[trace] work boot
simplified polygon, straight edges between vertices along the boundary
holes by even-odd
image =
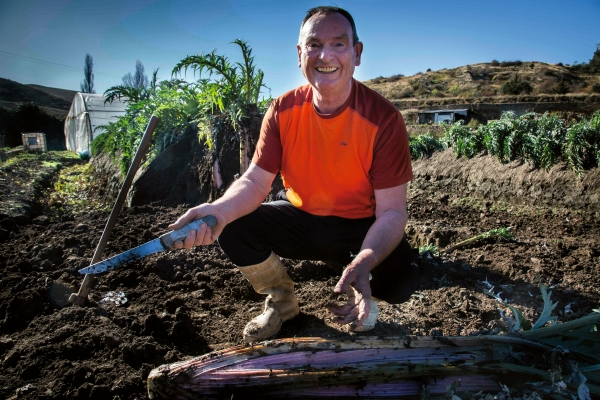
[[[276,334],[280,329],[283,322],[293,318],[299,314],[298,300],[294,292],[294,283],[287,273],[280,259],[275,253],[271,253],[268,259],[260,264],[239,268],[239,269],[252,285],[256,292],[262,294],[268,294],[263,313],[250,321],[246,326],[243,332],[244,341],[247,343],[264,340]]]

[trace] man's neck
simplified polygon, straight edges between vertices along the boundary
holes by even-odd
[[[352,89],[353,81],[351,81],[347,89],[342,93],[338,93],[326,95],[325,96],[315,88],[313,86],[313,104],[316,109],[319,113],[327,115],[332,114],[339,110],[345,104],[351,93]]]

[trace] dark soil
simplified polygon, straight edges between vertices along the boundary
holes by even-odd
[[[46,211],[40,206],[31,218],[17,219],[6,214],[1,218],[0,279],[0,394],[3,398],[46,399],[147,399],[145,381],[150,370],[164,363],[173,362],[242,343],[241,333],[245,323],[262,309],[262,299],[215,245],[200,249],[160,253],[99,276],[88,306],[58,308],[52,293],[56,283],[78,287],[83,277],[76,270],[88,265],[109,215],[107,211],[63,215],[57,219],[42,218]],[[489,240],[440,256],[425,252],[418,257],[422,271],[421,288],[409,301],[400,305],[380,304],[380,318],[374,331],[362,334],[378,336],[465,335],[497,329],[498,309],[508,308],[482,291],[489,288],[533,321],[540,315],[542,303],[538,286],[540,280],[552,289],[552,299],[559,302],[554,312],[560,323],[587,315],[600,304],[600,217],[597,211],[548,205],[530,206],[521,201],[519,205],[467,196],[422,184],[410,190],[408,235],[414,247],[433,243],[442,248],[494,228],[511,227],[516,241]],[[345,328],[332,323],[325,304],[343,300],[332,293],[343,267],[298,260],[284,260],[300,298],[301,315],[285,324],[278,337],[320,336],[327,338],[352,336]],[[104,255],[111,256],[159,236],[187,208],[146,205],[123,209]],[[16,192],[7,190],[23,172],[17,168],[3,169],[0,183],[3,205]],[[448,170],[441,162],[437,170]]]

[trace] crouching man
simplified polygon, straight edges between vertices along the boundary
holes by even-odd
[[[346,305],[328,307],[339,324],[350,324],[351,331],[366,331],[374,328],[378,313],[377,300],[396,304],[407,300],[417,287],[418,269],[411,249],[405,238],[407,184],[412,178],[408,138],[403,120],[397,109],[383,97],[353,78],[354,68],[360,64],[363,46],[359,40],[353,18],[342,8],[325,6],[309,10],[301,25],[297,49],[299,66],[308,83],[285,94],[274,101],[264,117],[259,140],[250,168],[218,200],[192,208],[171,225],[170,229],[178,229],[190,221],[213,214],[219,223],[211,230],[204,224],[196,231],[191,231],[183,243],[175,244],[179,248],[208,245],[217,240],[222,249],[259,293],[268,295],[263,313],[248,323],[243,334],[247,343],[269,338],[279,331],[283,322],[296,316],[299,312],[294,286],[279,257],[339,262],[347,266],[334,290],[349,295]],[[282,175],[285,190],[274,202],[263,203],[278,172]]]

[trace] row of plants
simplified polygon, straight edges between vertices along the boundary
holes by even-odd
[[[439,139],[430,134],[409,138],[412,159],[422,158],[434,152],[451,147],[457,157],[471,158],[484,151],[495,157],[502,163],[518,160],[528,163],[537,168],[549,169],[561,160],[580,178],[583,177],[584,170],[600,166],[600,111],[596,111],[590,119],[582,118],[578,120],[566,121],[555,115],[547,113],[543,114],[528,113],[518,117],[513,112],[505,112],[499,120],[490,121],[487,125],[480,125],[475,129],[471,129],[459,121],[453,124],[444,124],[445,135]]]
[[[264,111],[270,99],[259,101],[260,92],[263,86],[264,73],[255,66],[251,48],[246,42],[238,39],[233,42],[241,48],[243,62],[232,62],[226,57],[213,52],[186,57],[177,64],[172,71],[172,79],[158,82],[156,70],[148,88],[138,88],[122,85],[110,87],[105,93],[107,103],[123,98],[127,105],[126,114],[117,121],[102,127],[105,131],[92,142],[92,154],[105,153],[117,158],[122,172],[125,174],[134,156],[146,126],[152,115],[159,117],[160,121],[154,133],[148,153],[148,160],[153,158],[190,129],[199,128],[200,138],[210,147],[213,140],[210,125],[211,118],[217,115],[223,116],[237,132],[240,122],[247,118],[249,110],[257,108]],[[186,73],[189,68],[198,73],[199,79],[190,83],[177,77]]]

